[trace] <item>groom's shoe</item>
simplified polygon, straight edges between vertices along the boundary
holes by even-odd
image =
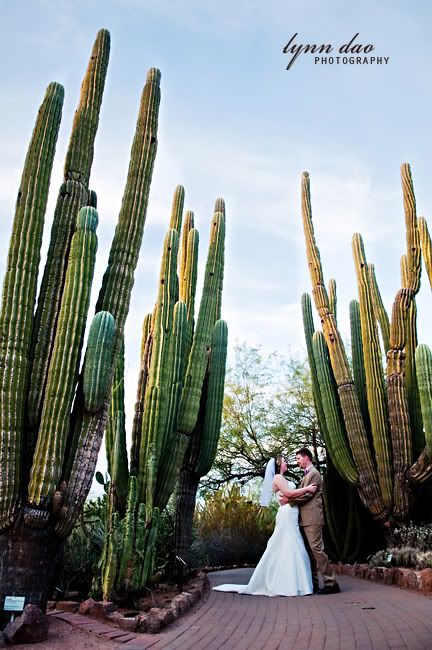
[[[326,585],[321,589],[318,590],[318,594],[321,595],[333,594],[340,593],[340,589],[339,584],[335,583],[331,585]]]

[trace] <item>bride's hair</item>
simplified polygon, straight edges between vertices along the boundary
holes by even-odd
[[[276,455],[275,460],[275,472],[276,474],[280,473],[282,460],[284,457],[282,453],[280,453]]]

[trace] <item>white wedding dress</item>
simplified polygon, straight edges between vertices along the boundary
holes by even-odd
[[[265,550],[247,585],[231,584],[224,584],[212,588],[217,591],[236,592],[243,594],[273,596],[298,596],[307,595],[313,592],[312,578],[309,558],[305,548],[298,521],[299,515],[298,507],[287,504],[280,507],[277,513],[274,531],[268,542]],[[295,489],[294,483],[289,482],[290,489]]]

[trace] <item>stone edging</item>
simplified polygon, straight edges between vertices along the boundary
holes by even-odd
[[[387,585],[394,585],[403,588],[415,590],[421,594],[432,596],[432,569],[417,570],[413,569],[396,567],[374,567],[367,564],[360,564],[356,563],[352,565],[339,563],[331,564],[336,574],[340,575],[342,574],[357,578],[366,579],[377,583],[381,583]]]
[[[141,612],[133,617],[124,617],[121,613],[116,611],[116,606],[110,602],[99,602],[89,599],[80,604],[75,602],[67,601],[59,601],[55,603],[55,609],[51,610],[50,614],[58,613],[58,617],[73,624],[73,619],[67,614],[77,614],[106,622],[130,634],[137,632],[155,634],[165,627],[173,622],[190,609],[198,600],[202,598],[209,585],[207,576],[204,571],[200,571],[195,578],[189,583],[188,590],[181,593],[174,597],[169,606],[165,608],[152,608],[147,612]]]

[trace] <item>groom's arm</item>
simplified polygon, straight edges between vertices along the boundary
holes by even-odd
[[[322,478],[319,472],[309,472],[303,479],[301,483],[301,487],[306,487],[313,484],[317,485],[319,491],[322,485]],[[293,499],[289,499],[289,502],[291,505],[304,503],[313,497],[315,493],[309,492]]]

